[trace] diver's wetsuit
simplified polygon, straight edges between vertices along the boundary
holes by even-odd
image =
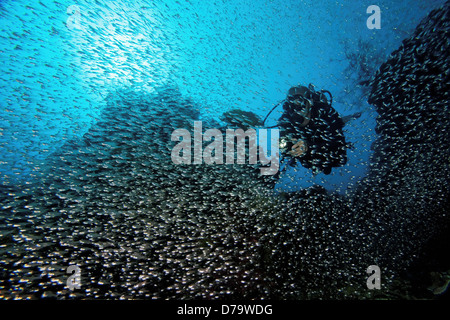
[[[347,161],[347,156],[346,152],[347,146],[343,132],[344,122],[336,111],[327,103],[320,101],[315,101],[311,108],[310,120],[305,126],[301,126],[305,118],[301,116],[295,106],[286,101],[283,106],[284,112],[278,122],[280,129],[280,138],[288,137],[287,151],[290,151],[295,142],[300,139],[306,141],[308,149],[303,156],[294,158],[290,155],[282,155],[288,158],[291,157],[290,165],[294,165],[296,160],[300,161],[303,167],[321,171],[328,175],[331,171],[331,168],[345,165]]]

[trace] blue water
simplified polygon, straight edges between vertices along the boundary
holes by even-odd
[[[279,101],[283,99],[291,85],[312,83],[318,88],[333,92],[335,108],[342,116],[362,110],[363,116],[346,127],[346,139],[355,144],[355,150],[349,150],[348,165],[333,170],[331,175],[312,176],[310,172],[300,166],[290,169],[276,187],[281,190],[295,190],[317,183],[330,190],[344,193],[367,172],[371,144],[375,138],[374,128],[376,115],[358,83],[357,69],[350,69],[346,52],[363,52],[374,69],[409,36],[421,19],[444,1],[245,1],[241,0],[213,1],[198,0],[184,1],[50,1],[0,1],[0,93],[1,97],[0,120],[0,177],[2,185],[29,182],[48,156],[70,139],[82,136],[98,120],[105,105],[104,97],[118,89],[127,88],[150,93],[167,85],[174,86],[198,103],[202,117],[219,118],[224,111],[235,108],[252,111],[263,117]],[[368,6],[373,4],[381,7],[381,30],[369,30],[366,25]],[[269,126],[280,116],[280,109],[271,115]],[[361,41],[370,45],[370,49],[361,49]]]

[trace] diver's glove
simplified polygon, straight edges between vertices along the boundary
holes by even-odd
[[[291,156],[296,157],[300,157],[304,156],[308,149],[308,147],[306,141],[300,139],[292,146],[291,151],[288,152]]]

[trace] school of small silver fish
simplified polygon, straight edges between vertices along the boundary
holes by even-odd
[[[369,101],[378,111],[376,140],[368,174],[348,196],[330,193],[320,187],[312,187],[299,192],[274,194],[270,177],[261,177],[257,165],[175,165],[170,161],[171,133],[175,128],[190,128],[199,116],[196,103],[169,86],[153,94],[122,90],[109,94],[106,107],[99,120],[82,138],[69,141],[34,172],[36,182],[17,187],[3,186],[1,190],[0,269],[0,298],[5,299],[267,299],[367,298],[366,269],[371,265],[381,266],[386,295],[395,279],[412,265],[427,256],[426,247],[449,229],[449,146],[449,104],[450,80],[449,61],[450,3],[433,11],[386,61],[370,81],[371,91]],[[70,290],[67,285],[68,265],[77,265],[81,271],[80,289]]]

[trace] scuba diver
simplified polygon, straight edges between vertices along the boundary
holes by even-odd
[[[330,92],[325,90],[316,91],[311,84],[307,87],[303,86],[295,86],[289,89],[286,99],[277,104],[269,113],[263,121],[264,124],[271,112],[279,105],[283,102],[283,113],[276,126],[271,127],[280,127],[280,155],[283,163],[285,159],[288,165],[295,166],[296,162],[300,162],[302,166],[308,169],[312,169],[314,175],[322,172],[327,175],[330,174],[333,167],[337,167],[344,166],[347,161],[347,156],[346,149],[354,147],[350,144],[346,143],[343,128],[348,121],[361,117],[361,112],[341,118],[332,105],[332,96]],[[329,95],[330,101],[329,103],[325,94]],[[286,165],[280,171],[286,170]]]

